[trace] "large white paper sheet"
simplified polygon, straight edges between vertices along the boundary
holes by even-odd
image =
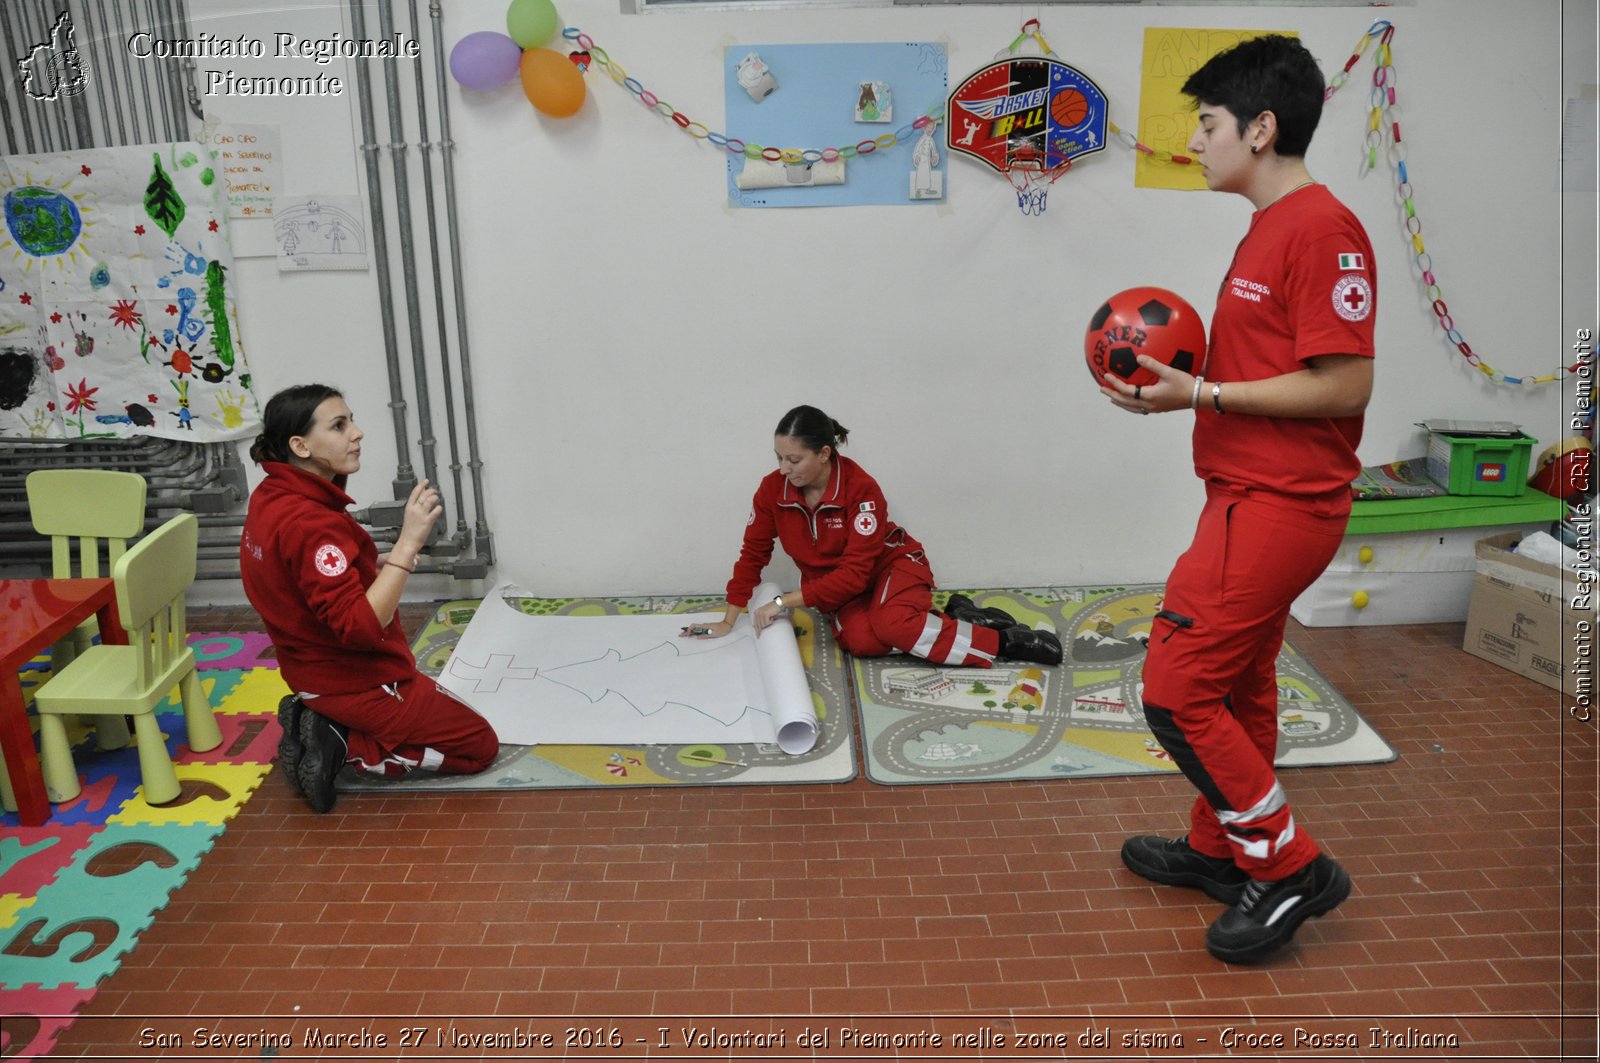
[[[528,616],[503,600],[515,587],[502,582],[484,599],[439,677],[439,683],[489,719],[504,744],[762,743],[796,755],[809,751],[819,737],[816,713],[791,625],[774,623],[757,639],[747,615],[728,637],[711,640],[678,637],[684,625],[717,617],[705,615]],[[768,600],[778,592],[774,585],[764,585],[753,600]]]

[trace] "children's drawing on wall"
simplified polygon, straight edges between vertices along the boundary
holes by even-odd
[[[865,81],[860,83],[855,114],[855,121],[865,123],[888,123],[893,121],[893,103],[891,90],[885,81]]]
[[[364,270],[368,268],[366,227],[360,197],[353,195],[277,197],[273,210],[273,226],[280,272],[324,270]]]
[[[208,441],[248,437],[261,424],[234,307],[224,190],[207,150],[196,141],[0,158],[0,186],[5,224],[0,236],[0,438],[75,439],[148,435]]]
[[[913,170],[911,174],[909,195],[910,199],[940,199],[943,194],[943,173],[936,169],[941,161],[938,149],[938,122],[932,122],[924,127],[912,151]]]

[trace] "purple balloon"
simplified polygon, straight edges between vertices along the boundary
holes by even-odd
[[[499,87],[518,75],[521,54],[521,48],[508,35],[491,31],[481,31],[464,36],[451,50],[449,64],[452,75],[463,88],[478,91],[488,91]]]

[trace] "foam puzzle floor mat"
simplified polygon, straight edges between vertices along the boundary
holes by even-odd
[[[52,816],[44,825],[24,828],[15,812],[0,818],[0,1058],[44,1058],[104,977],[114,971],[173,893],[196,868],[270,770],[280,735],[276,714],[277,701],[286,693],[264,635],[196,634],[189,637],[223,741],[217,749],[198,755],[187,748],[181,705],[174,696],[156,710],[182,789],[178,800],[158,807],[143,800],[136,746],[97,752],[90,729],[72,720],[73,757],[84,789],[76,799],[52,806]],[[24,671],[24,686],[34,686],[49,677],[47,655]]]
[[[810,610],[797,610],[792,620],[817,713],[820,732],[815,746],[803,755],[791,755],[769,744],[607,745],[503,745],[495,763],[478,775],[436,775],[418,772],[391,780],[346,769],[336,783],[340,792],[540,789],[608,786],[761,785],[845,782],[857,775],[849,681],[844,656],[826,623]],[[630,598],[507,598],[508,602],[530,615],[588,616],[651,613],[681,614],[714,611],[723,605],[721,597],[668,597]],[[420,671],[437,678],[480,603],[474,599],[442,603],[412,644]]]
[[[967,591],[979,607],[999,607],[1029,626],[1050,625],[1060,636],[1066,656],[1060,667],[999,663],[992,669],[940,668],[908,656],[850,660],[870,779],[883,785],[1086,777],[1174,772],[1178,770],[1146,726],[1140,700],[1142,666],[1154,614],[1160,609],[1161,584],[1106,588],[1070,587]],[[1323,676],[1286,643],[1278,658],[1279,766],[1375,763],[1395,760],[1397,753]],[[941,606],[949,594],[935,596]]]

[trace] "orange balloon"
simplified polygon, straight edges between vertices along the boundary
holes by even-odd
[[[523,51],[520,63],[520,76],[524,91],[531,103],[541,112],[554,118],[564,118],[575,114],[583,104],[586,93],[583,75],[576,65],[564,55],[549,49],[530,48]]]

